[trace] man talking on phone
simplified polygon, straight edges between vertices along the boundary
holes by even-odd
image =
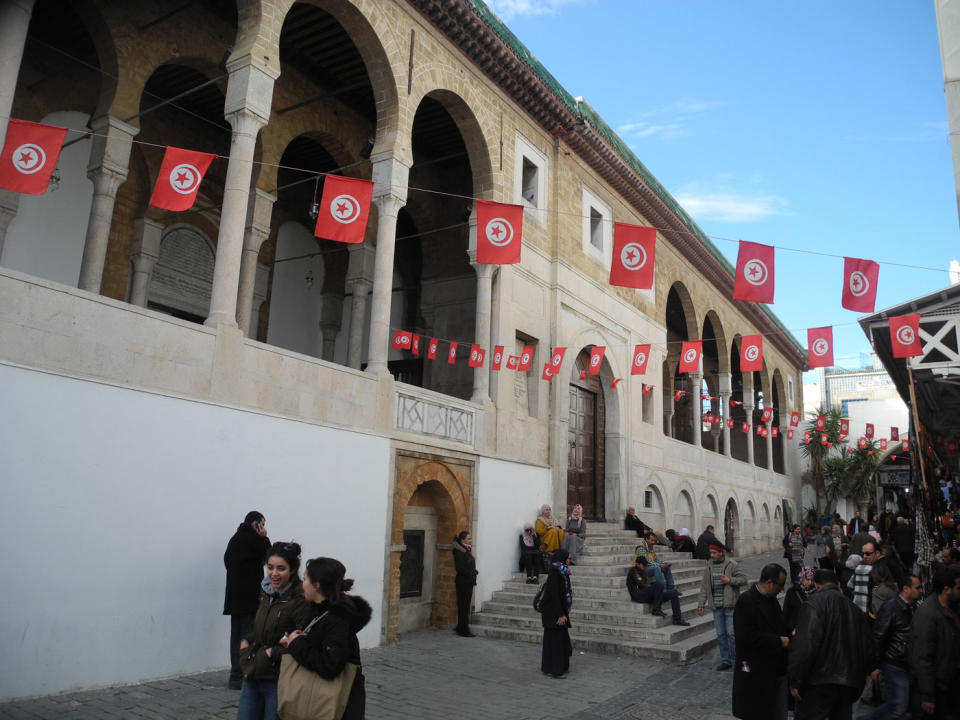
[[[226,588],[223,614],[231,616],[230,654],[231,668],[228,685],[233,689],[241,689],[243,678],[239,663],[239,645],[242,639],[251,632],[259,601],[260,585],[263,578],[263,565],[271,544],[266,532],[264,515],[257,511],[250,511],[229,541],[223,558],[226,571]]]

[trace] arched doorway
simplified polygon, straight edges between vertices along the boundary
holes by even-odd
[[[569,388],[568,458],[567,473],[567,502],[569,509],[578,504],[582,505],[585,518],[602,520],[605,515],[605,454],[606,408],[603,389],[599,375],[591,375],[587,372],[590,365],[590,349],[584,349],[579,353],[573,368]]]
[[[739,551],[738,545],[740,540],[739,533],[739,516],[737,506],[735,501],[732,497],[726,504],[724,516],[724,537],[726,545],[732,554],[737,554]]]

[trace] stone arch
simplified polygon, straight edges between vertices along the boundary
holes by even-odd
[[[287,16],[295,4],[312,5],[331,15],[341,26],[354,44],[364,63],[373,93],[376,112],[375,142],[371,152],[372,157],[391,152],[400,145],[406,153],[410,152],[409,143],[398,143],[398,131],[400,112],[396,78],[405,74],[406,68],[394,67],[385,47],[403,45],[395,36],[388,15],[377,0],[301,0],[301,3],[288,2],[282,12],[268,25],[264,18],[248,29],[242,27],[231,61],[250,53],[250,48],[260,45],[268,46],[276,56],[275,74],[279,74],[279,48],[272,38],[279,38]]]
[[[773,454],[773,470],[778,473],[784,474],[786,470],[785,465],[785,427],[788,423],[790,410],[785,391],[785,386],[781,372],[778,368],[773,371],[771,386],[771,401],[774,407],[773,426],[780,428],[778,436],[772,440]]]
[[[776,537],[783,533],[784,523],[782,513],[781,505],[778,501],[775,506],[773,518],[773,524],[771,534]]]
[[[713,486],[709,486],[700,494],[699,510],[698,514],[701,525],[698,529],[702,532],[708,524],[714,525],[715,530],[715,534],[719,535],[722,529],[720,510],[718,500],[719,494]]]
[[[758,537],[758,517],[755,500],[751,496],[746,500],[745,509],[745,517],[742,523],[743,531],[744,536],[750,540],[755,542]]]
[[[646,525],[661,532],[666,528],[666,502],[667,494],[662,480],[654,472],[647,480],[642,487],[640,502],[636,504],[638,514]]]
[[[671,324],[669,315],[671,311],[670,304],[670,294],[675,293],[683,313],[687,340],[700,338],[699,331],[700,325],[695,306],[690,293],[683,282],[678,280],[672,283],[667,294],[667,305],[665,309],[664,326],[669,329]],[[676,355],[679,348],[675,348],[673,353],[667,352]]]
[[[691,530],[695,538],[697,533],[696,510],[693,500],[693,496],[687,488],[682,488],[677,492],[673,503],[672,516],[673,527],[678,528],[685,527]]]
[[[441,627],[451,626],[456,619],[456,600],[454,584],[455,569],[449,550],[453,537],[462,530],[472,531],[474,464],[469,461],[399,449],[396,456],[394,501],[390,534],[391,543],[388,582],[385,586],[387,614],[386,641],[396,640],[399,630],[400,586],[400,563],[404,540],[404,517],[412,499],[417,495],[416,503],[427,503],[436,512],[436,533],[437,539],[434,594],[434,605],[430,619],[431,624]]]
[[[718,362],[718,371],[721,373],[726,373],[730,371],[728,343],[725,330],[721,320],[717,312],[711,309],[706,313],[703,323],[703,331],[701,337],[705,339],[704,348],[704,352],[706,355],[707,337],[707,329],[708,323],[712,330],[715,341],[716,355]],[[704,368],[705,373],[708,371]]]
[[[740,547],[742,541],[741,532],[741,526],[739,514],[739,510],[740,504],[732,493],[728,498],[724,505],[724,519],[723,523],[724,531],[724,542],[734,555],[742,555]]]

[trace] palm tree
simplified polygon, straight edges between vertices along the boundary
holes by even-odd
[[[842,415],[839,409],[827,410],[821,407],[816,410],[805,425],[804,430],[809,433],[809,442],[801,442],[800,450],[810,460],[811,474],[814,484],[816,506],[818,513],[822,510],[820,503],[822,497],[825,501],[830,502],[826,492],[826,475],[829,468],[831,475],[839,469],[828,465],[828,461],[832,458],[842,457],[845,453],[845,442],[839,439]],[[819,415],[825,416],[825,426],[823,430],[817,429],[816,424]],[[822,442],[822,434],[826,434],[826,442]]]

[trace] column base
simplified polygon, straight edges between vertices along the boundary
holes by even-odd
[[[204,322],[205,326],[215,328],[222,325],[232,328],[238,328],[238,324],[235,317],[231,317],[228,313],[213,312]]]

